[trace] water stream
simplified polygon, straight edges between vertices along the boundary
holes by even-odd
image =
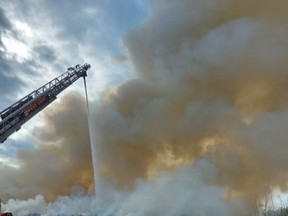
[[[100,189],[100,174],[98,169],[96,151],[96,140],[94,134],[95,132],[93,124],[91,120],[92,117],[90,111],[89,106],[89,102],[87,90],[87,86],[85,77],[83,77],[84,79],[84,85],[86,98],[87,114],[88,123],[89,133],[90,142],[92,158],[93,169],[94,181],[94,191],[96,194],[96,190],[98,192]]]

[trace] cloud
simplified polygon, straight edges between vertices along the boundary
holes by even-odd
[[[5,29],[11,29],[11,24],[9,20],[6,16],[4,11],[3,8],[0,8],[0,21],[1,31],[3,31]]]
[[[39,57],[40,61],[43,61],[51,63],[56,61],[56,55],[54,50],[50,47],[46,45],[40,45],[33,47],[33,48],[36,54],[38,54],[38,59]]]
[[[97,73],[90,73],[90,80],[93,80],[94,97],[112,80],[113,85],[117,79],[119,84],[128,78],[122,78],[131,76],[131,69],[129,65],[122,70],[117,66],[111,63],[111,56],[120,55],[123,51],[123,47],[122,38],[127,31],[146,18],[146,9],[137,1],[128,1],[124,4],[114,0],[99,2],[93,2],[87,1],[83,2],[73,1],[66,2],[50,1],[39,1],[29,0],[29,3],[24,4],[20,1],[11,2],[3,0],[0,4],[6,14],[7,19],[12,23],[13,34],[6,38],[25,45],[29,51],[29,58],[21,59],[21,63],[19,66],[19,51],[16,50],[10,63],[12,74],[26,84],[25,88],[28,92],[33,90],[49,80],[64,72],[69,67],[81,63],[89,62]],[[33,80],[28,76],[24,76],[22,72],[28,70],[33,71]],[[127,75],[118,75],[123,73]],[[133,19],[129,18],[133,15]],[[7,51],[3,54],[7,55]],[[79,90],[79,84],[75,84],[77,85]]]

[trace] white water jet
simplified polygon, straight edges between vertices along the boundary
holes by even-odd
[[[95,131],[93,125],[91,121],[91,116],[89,106],[89,102],[87,90],[87,86],[85,77],[83,77],[84,83],[85,93],[86,97],[87,115],[89,134],[91,150],[92,157],[92,161],[94,178],[94,189],[95,195],[100,189],[100,173],[98,169],[96,151],[96,141],[94,136],[93,135],[93,131]],[[97,187],[97,191],[96,189]]]

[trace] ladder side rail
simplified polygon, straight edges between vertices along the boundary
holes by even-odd
[[[75,76],[77,77],[72,77],[72,79],[66,79],[64,82],[60,83],[51,89],[51,91],[55,96],[62,92],[64,90],[73,83],[81,77]]]
[[[90,65],[86,63],[85,64],[77,68],[76,67],[76,66],[70,70],[67,71],[56,78],[45,84],[39,88],[33,91],[22,98],[2,111],[0,112],[0,116],[1,115],[12,107],[18,104],[28,97],[31,96],[35,97],[36,96],[45,91],[45,87],[47,91],[49,89],[52,87],[64,78],[68,76],[70,77],[75,74],[78,76],[82,76],[90,67]]]
[[[80,78],[82,74],[79,74],[78,71],[75,71],[75,72],[67,74],[67,76],[63,79],[62,80],[62,81],[58,83],[54,86],[51,89],[54,95],[57,95],[73,83]]]
[[[17,105],[21,104],[22,101],[28,97],[32,97],[31,96],[34,98],[38,96],[44,92],[48,90],[52,87],[53,87],[53,85],[57,84],[58,80],[58,77],[49,82],[37,89],[33,91],[16,102],[2,111],[0,113],[1,116],[5,113],[10,111],[9,115],[10,113],[11,115],[12,108],[17,106]]]
[[[8,136],[20,129],[21,125],[22,125],[47,106],[53,101],[55,100],[57,95],[61,92],[68,87],[80,77],[76,77],[73,81],[65,84],[63,83],[58,83],[55,87],[51,89],[47,92],[42,93],[42,94],[37,96],[34,100],[22,107],[18,111],[13,113],[8,116],[2,121],[0,123],[0,143],[2,139],[4,141],[5,141],[5,135],[7,131],[11,131]],[[45,105],[39,104],[39,102],[43,97],[47,97],[47,99],[48,103],[43,104]],[[25,116],[25,111],[29,110],[31,106],[33,110],[32,109],[33,114],[27,114],[27,116]],[[33,106],[37,106],[34,109]],[[4,138],[1,138],[2,135]]]
[[[55,100],[57,95],[81,77],[87,76],[87,71],[90,67],[89,63],[81,66],[77,65],[73,68],[71,68],[66,72],[42,86],[36,90],[27,95],[0,113],[0,115],[5,114],[5,118],[0,121],[0,143],[4,142],[9,136],[20,129],[22,125],[47,106]],[[9,113],[4,113],[8,111],[9,109]]]
[[[40,99],[38,98],[40,98],[46,95],[47,94],[43,94],[38,96],[37,97],[25,104],[20,108],[6,117],[6,118],[1,121],[0,120],[0,124],[6,123],[14,119],[16,115],[17,116],[20,113],[24,112],[24,110],[28,108],[28,107],[32,105]],[[47,92],[48,94],[50,93],[48,92]]]
[[[31,103],[26,104],[15,112],[9,115],[3,120],[0,123],[0,137],[2,133],[3,134],[10,128],[15,124],[18,122],[18,118],[24,111],[26,109],[30,106],[37,101],[38,98],[30,102]]]
[[[66,77],[66,78],[59,81],[59,79],[55,79],[54,81],[54,85],[49,89],[45,90],[42,88],[40,88],[33,92],[28,95],[34,97],[30,99],[32,100],[27,102],[30,102],[22,105],[24,106],[19,107],[19,113],[21,110],[20,108],[24,109],[28,106],[33,103],[42,95],[46,92],[50,91],[53,92],[53,95],[56,96],[65,89],[78,79],[81,77],[74,75],[76,74],[71,74],[72,77]],[[15,111],[6,116],[2,121],[4,122],[5,119],[11,119],[11,114],[15,113],[16,114],[18,113],[16,109]],[[12,105],[11,107],[13,107]]]
[[[58,77],[45,84],[39,88],[30,93],[19,100],[13,104],[2,111],[0,112],[0,116],[1,116],[8,111],[10,115],[12,112],[13,107],[16,107],[20,105],[21,108],[21,102],[22,102],[27,98],[32,96],[34,98],[39,95],[47,91],[51,88],[56,85],[68,76],[69,77],[75,73],[77,72],[75,70],[75,72],[71,74],[71,72],[67,71]]]
[[[34,116],[46,107],[56,99],[57,98],[52,95],[50,97],[47,93],[46,95],[39,98],[38,99],[34,104],[31,104],[29,108],[24,109],[16,114],[12,114],[14,115],[10,118],[7,118],[4,123],[0,122],[1,129],[0,130],[0,143],[3,143],[11,134],[20,129],[23,124],[24,124]],[[33,109],[27,110],[31,107]],[[34,105],[33,107],[31,106]]]

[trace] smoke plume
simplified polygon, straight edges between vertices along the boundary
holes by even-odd
[[[101,196],[83,196],[79,195],[67,197],[60,196],[54,203],[46,203],[43,196],[39,195],[34,198],[25,201],[15,200],[11,200],[3,207],[8,211],[13,211],[15,215],[20,216],[32,215],[36,212],[44,216],[57,215],[117,215],[122,216],[127,215],[134,216],[157,215],[193,215],[198,216],[205,215],[228,216],[233,215],[237,216],[243,215],[243,206],[240,201],[227,203],[222,201],[225,196],[226,190],[213,185],[212,183],[216,173],[214,165],[205,160],[201,160],[194,166],[186,166],[173,172],[167,172],[163,173],[156,180],[148,182],[139,179],[132,194],[114,188],[109,185],[109,188],[105,188],[101,192]]]
[[[116,179],[117,184],[129,187],[136,178],[154,178],[161,171],[180,167],[186,164],[193,163],[202,158],[207,158],[219,169],[215,184],[229,189],[229,198],[241,197],[249,203],[265,191],[275,188],[287,190],[287,177],[288,166],[286,154],[288,150],[286,130],[288,122],[287,108],[288,72],[288,43],[287,38],[288,34],[287,15],[285,9],[288,5],[286,1],[273,2],[268,0],[259,1],[197,0],[163,1],[150,1],[155,13],[147,23],[129,33],[126,38],[125,43],[129,51],[129,56],[140,78],[128,82],[111,93],[107,93],[102,105],[96,114],[97,133],[100,163],[103,178]]]
[[[88,138],[88,132],[87,119],[85,111],[85,102],[81,95],[73,93],[63,99],[57,106],[48,108],[48,110],[45,114],[45,126],[34,131],[35,139],[39,141],[39,145],[34,151],[22,151],[18,154],[18,158],[21,163],[18,169],[13,168],[2,165],[0,167],[0,173],[4,174],[0,176],[1,194],[1,198],[4,200],[11,198],[25,199],[33,197],[39,194],[43,194],[47,200],[53,200],[59,195],[66,195],[72,192],[76,192],[84,188],[88,191],[93,189],[93,184],[91,154]]]
[[[118,195],[121,199],[112,208],[120,215],[142,215],[135,210],[139,210],[144,215],[210,215],[218,209],[220,215],[238,215],[240,206],[243,212],[257,198],[261,198],[262,194],[277,188],[287,192],[288,168],[288,140],[287,135],[288,117],[287,113],[288,101],[288,46],[287,1],[228,0],[150,0],[154,12],[148,22],[128,33],[124,43],[129,52],[129,59],[138,74],[138,78],[127,82],[113,91],[105,92],[100,105],[94,108],[94,115],[97,156],[102,182],[111,182],[117,187],[135,190],[132,194]],[[63,100],[61,110],[46,114],[48,123],[41,131],[37,130],[36,137],[46,144],[34,152],[23,152],[18,156],[23,162],[23,169],[19,169],[16,174],[7,172],[8,184],[19,182],[15,176],[25,185],[8,191],[20,197],[40,193],[50,197],[60,194],[68,194],[72,185],[80,185],[87,189],[91,186],[92,172],[86,121],[84,115],[83,99],[78,96],[71,95]],[[192,204],[200,202],[198,198],[205,200],[211,198],[209,206]],[[209,169],[197,169],[202,160],[211,165]],[[208,181],[205,176],[212,174]],[[34,173],[29,178],[26,173]],[[92,204],[87,209],[96,207]],[[29,183],[33,188],[26,187]],[[49,181],[52,177],[56,181]]]

